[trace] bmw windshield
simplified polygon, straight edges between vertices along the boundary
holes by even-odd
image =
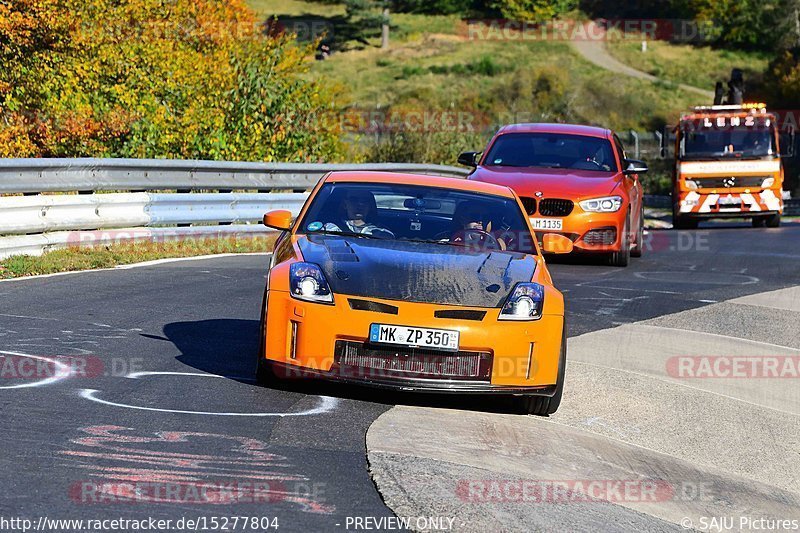
[[[508,133],[497,137],[484,160],[484,166],[530,167],[567,169],[606,172],[617,172],[617,165],[611,144],[607,139],[589,136],[551,133]]]

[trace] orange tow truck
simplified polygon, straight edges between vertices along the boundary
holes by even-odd
[[[783,135],[779,130],[775,114],[768,112],[764,103],[745,103],[733,105],[700,106],[681,116],[679,124],[673,130],[675,137],[675,164],[673,174],[673,226],[678,229],[695,229],[701,220],[712,218],[750,218],[754,226],[779,227],[783,211],[782,187],[785,176],[781,157],[791,157],[794,144],[794,130],[786,130]],[[786,147],[782,154],[781,145]]]

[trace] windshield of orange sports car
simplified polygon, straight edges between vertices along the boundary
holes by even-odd
[[[305,216],[298,227],[297,233],[313,234],[318,233],[345,235],[358,238],[383,239],[467,247],[480,250],[505,250],[533,254],[537,253],[531,234],[520,207],[514,199],[480,193],[414,185],[375,183],[347,183],[327,183],[319,190]]]
[[[509,133],[499,136],[492,145],[484,161],[485,166],[529,167],[581,170],[603,172],[617,172],[617,166],[610,142],[604,138],[580,135],[548,133],[540,132],[538,133]]]

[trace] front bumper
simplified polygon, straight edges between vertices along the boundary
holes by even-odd
[[[716,191],[702,191],[692,190],[679,192],[675,211],[681,216],[686,217],[707,218],[752,217],[783,213],[783,201],[780,189],[775,190],[769,189],[752,191],[748,189],[728,189]]]
[[[553,217],[531,216],[531,220],[539,218],[558,218],[562,220],[563,228],[557,231],[547,230],[536,230],[537,239],[541,241],[543,235],[547,233],[555,233],[563,235],[573,241],[575,252],[590,253],[599,253],[618,252],[621,247],[621,236],[625,221],[626,212],[624,208],[612,213],[585,212],[576,204],[571,214],[565,217]],[[597,239],[601,231],[605,235],[613,234],[613,238]]]
[[[545,298],[545,313],[540,320],[527,322],[497,321],[500,309],[481,309],[356,297],[337,294],[333,306],[295,300],[288,292],[269,290],[267,297],[265,356],[282,377],[303,379],[312,377],[400,390],[439,392],[554,394],[557,379],[564,321],[561,297]],[[459,352],[452,353],[402,347],[376,346],[367,343],[371,323],[393,324],[426,328],[456,330],[460,333]],[[486,312],[482,319],[437,318],[434,313],[443,310]],[[342,345],[364,348],[348,359],[343,358]],[[351,300],[369,301],[376,305],[351,307]]]

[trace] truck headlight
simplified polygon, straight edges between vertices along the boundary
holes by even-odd
[[[333,303],[333,294],[323,273],[319,266],[313,263],[299,262],[290,265],[290,290],[292,297],[301,300],[322,303]]]
[[[591,212],[616,212],[622,207],[622,197],[618,196],[609,196],[581,201],[579,204],[584,211]]]
[[[762,188],[769,188],[773,186],[775,182],[775,181],[774,177],[766,177],[768,178],[764,179],[761,185]]]
[[[696,190],[698,189],[698,185],[696,181],[690,179],[686,179],[684,183],[685,183],[686,188],[690,190]]]
[[[537,283],[518,283],[504,304],[499,316],[499,320],[536,320],[540,318],[542,313],[544,300],[544,287]]]

